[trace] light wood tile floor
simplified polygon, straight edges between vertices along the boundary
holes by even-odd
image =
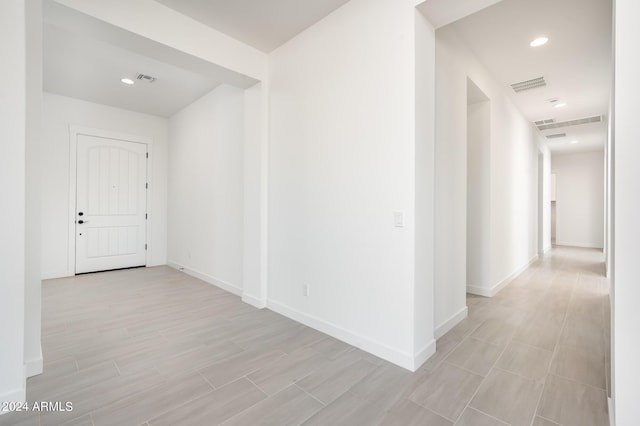
[[[270,311],[253,309],[235,296],[168,267],[116,271],[43,282],[43,345],[45,373],[28,380],[27,400],[73,402],[73,412],[11,413],[0,416],[0,426],[9,425],[235,425],[514,425],[606,426],[609,379],[609,312],[608,283],[604,277],[601,251],[556,247],[492,299],[468,295],[469,316],[437,342],[437,353],[414,374]]]

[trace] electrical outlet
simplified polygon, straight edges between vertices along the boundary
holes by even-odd
[[[309,295],[309,286],[307,285],[303,285],[303,296],[308,297]]]

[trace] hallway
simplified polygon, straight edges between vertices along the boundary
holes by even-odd
[[[0,416],[0,425],[207,425],[211,424],[336,425],[518,425],[607,426],[607,390],[609,386],[609,304],[607,280],[603,276],[602,251],[560,247],[552,250],[492,299],[467,295],[470,316],[438,341],[438,352],[414,374],[270,311],[255,309],[241,302],[238,297],[168,267],[124,270],[43,282],[43,343],[45,373],[28,380],[27,401],[73,402],[73,411],[12,413]]]

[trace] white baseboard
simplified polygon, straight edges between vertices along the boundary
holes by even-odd
[[[609,426],[615,426],[615,411],[614,402],[612,398],[607,398],[608,405],[609,421]]]
[[[436,327],[435,334],[435,338],[438,339],[443,336],[454,327],[461,321],[467,317],[468,313],[468,308],[469,307],[465,306],[441,324]]]
[[[262,309],[267,307],[267,302],[265,299],[261,299],[253,296],[246,293],[242,293],[242,301],[259,309]]]
[[[242,296],[242,288],[214,277],[193,269],[185,267],[175,262],[170,261],[166,264],[173,268],[181,271],[196,278],[200,279],[206,282],[216,286],[222,289],[238,296]]]
[[[333,337],[411,371],[414,371],[435,352],[435,339],[415,354],[410,354],[388,346],[384,344],[313,316],[299,311],[279,302],[269,299],[266,306],[271,310]]]
[[[29,378],[43,373],[43,357],[41,347],[40,349],[40,353],[38,358],[26,361],[25,364],[25,373],[27,378]]]
[[[466,293],[486,297],[492,297],[491,290],[492,289],[480,286],[468,285],[466,287]]]
[[[551,245],[547,247],[542,249],[542,250],[538,252],[539,255],[543,255],[545,254],[552,249],[552,246]]]
[[[21,388],[11,391],[3,393],[5,394],[0,394],[0,402],[26,402],[26,388]],[[0,416],[9,412],[10,411],[3,411],[1,406],[0,408]]]
[[[414,372],[428,360],[431,356],[435,354],[436,348],[436,341],[437,340],[433,339],[419,351],[414,355],[413,360],[413,368],[410,368],[411,371]]]
[[[488,288],[479,286],[467,285],[467,293],[487,297],[492,297],[494,296],[534,263],[538,260],[539,256],[540,255],[536,254],[523,266],[519,268],[511,274],[493,286]]]
[[[73,272],[67,271],[62,271],[58,272],[46,272],[42,274],[41,279],[42,280],[47,280],[71,277],[75,275]]]
[[[556,244],[558,246],[577,247],[582,248],[586,248],[603,249],[603,244],[599,243],[586,243],[566,242],[562,241],[564,242],[557,241]]]

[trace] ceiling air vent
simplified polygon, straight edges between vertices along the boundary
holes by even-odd
[[[140,73],[136,76],[137,80],[145,81],[151,83],[155,81],[156,79],[156,78],[151,76]]]
[[[554,139],[566,137],[566,133],[556,133],[558,134],[547,135],[546,138],[549,139]]]
[[[541,131],[558,128],[573,126],[591,123],[596,123],[604,121],[604,116],[600,116],[596,116],[579,119],[571,120],[562,122],[558,122],[547,124],[537,125],[539,130]]]
[[[551,118],[547,119],[545,119],[536,121],[533,123],[537,126],[540,126],[546,124],[554,123],[555,121],[555,119]]]
[[[512,84],[510,85],[516,93],[536,88],[546,86],[546,82],[543,76],[533,79]]]

